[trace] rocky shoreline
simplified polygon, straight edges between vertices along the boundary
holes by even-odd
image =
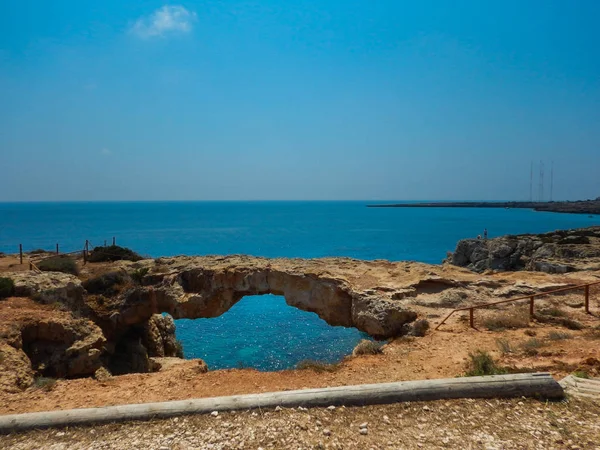
[[[471,208],[492,208],[515,209],[531,209],[542,212],[550,212],[579,214],[600,215],[600,198],[595,200],[569,201],[547,202],[519,202],[515,201],[509,202],[439,202],[417,203],[381,204],[367,205],[367,207],[378,208]]]
[[[378,339],[423,335],[423,325],[455,308],[581,283],[549,274],[574,272],[594,274],[600,267],[600,226],[586,229],[561,231],[539,235],[508,236],[489,240],[460,240],[455,251],[443,265],[434,265],[411,262],[365,261],[346,258],[302,259],[270,259],[244,255],[158,258],[145,260],[81,264],[79,276],[57,272],[15,271],[4,270],[0,275],[14,282],[14,296],[0,301],[0,391],[17,393],[30,386],[39,378],[63,379],[89,377],[103,380],[114,375],[155,372],[177,364],[183,355],[175,336],[174,319],[215,317],[224,313],[244,296],[267,294],[283,295],[290,306],[316,313],[329,324],[357,328]],[[209,368],[199,359],[194,364],[194,373],[205,373]],[[540,271],[545,273],[524,272],[516,278],[504,275],[502,271]]]

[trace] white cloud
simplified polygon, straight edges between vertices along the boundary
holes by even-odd
[[[192,29],[193,23],[196,19],[196,13],[188,10],[182,6],[174,5],[166,5],[158,9],[148,16],[145,16],[137,20],[131,27],[130,31],[135,35],[140,38],[146,39],[156,37],[160,37],[174,33],[189,33]]]
[[[102,148],[100,152],[103,155],[107,156],[112,154],[111,150],[110,150],[107,148]]]

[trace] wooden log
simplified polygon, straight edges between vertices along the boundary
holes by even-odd
[[[385,404],[409,401],[421,401],[462,398],[493,398],[532,397],[547,399],[559,399],[564,397],[563,388],[547,373],[537,373],[413,381],[313,389],[174,401],[155,403],[137,404],[10,415],[0,416],[0,434],[39,428],[84,425],[109,422],[165,418],[187,414],[209,413],[213,411],[226,411],[281,407],[326,407],[332,405],[354,406],[358,405]]]

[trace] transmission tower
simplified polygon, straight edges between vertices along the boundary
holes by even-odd
[[[550,196],[549,200],[552,201],[553,201],[553,177],[554,163],[552,160],[551,165],[551,169],[550,188]]]
[[[531,161],[530,174],[530,184],[529,201],[532,202],[533,200],[533,161]]]
[[[540,161],[540,165],[539,184],[539,202],[543,202],[544,196],[544,165],[543,161]]]

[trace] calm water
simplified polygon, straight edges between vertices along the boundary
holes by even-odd
[[[490,237],[506,234],[547,232],[557,229],[596,225],[600,222],[597,216],[540,213],[528,210],[429,208],[365,208],[365,202],[148,202],[106,203],[0,203],[0,252],[16,253],[20,242],[26,251],[36,248],[53,248],[58,242],[64,251],[80,249],[87,238],[96,246],[116,235],[117,243],[152,257],[185,254],[226,254],[241,253],[271,257],[302,257],[345,256],[366,259],[412,260],[438,264],[461,238],[478,236],[487,227]],[[329,326],[316,316],[287,306],[282,298],[271,296],[245,298],[218,319],[178,320],[176,333],[183,343],[186,356],[204,358],[211,369],[244,366],[267,370],[287,368],[306,358],[333,362],[348,354],[362,336],[357,330]]]

